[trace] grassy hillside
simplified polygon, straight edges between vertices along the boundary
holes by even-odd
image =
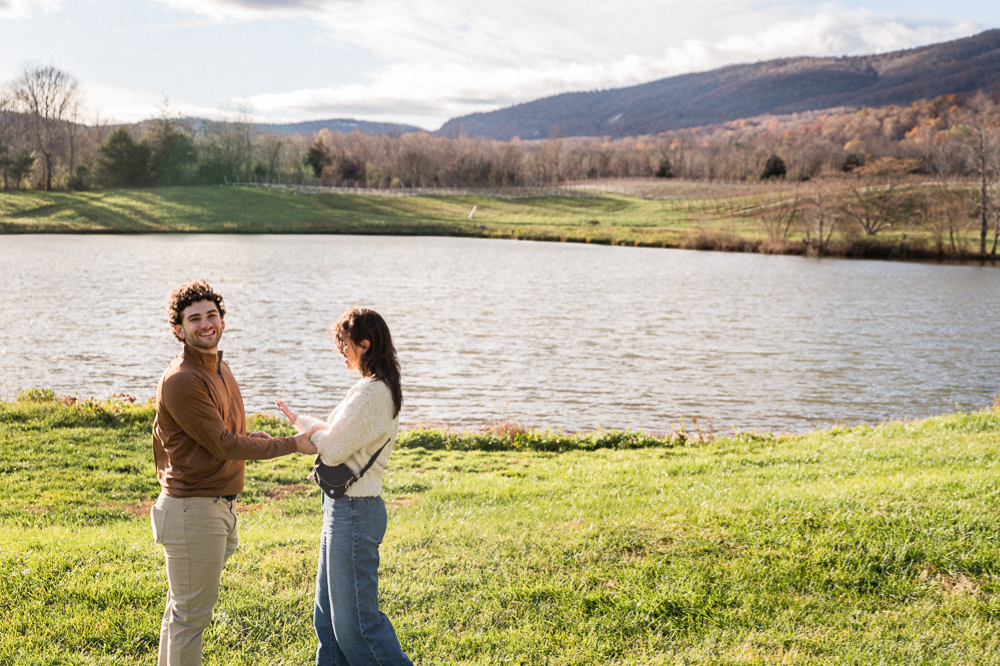
[[[547,448],[545,434],[503,446],[501,437],[450,439],[439,433],[411,433],[394,454],[384,482],[391,520],[382,551],[381,601],[416,664],[779,664],[985,664],[1000,661],[1000,568],[998,564],[1000,415],[985,412],[784,438],[745,436],[696,445],[621,435],[618,448],[601,448],[573,436]],[[0,607],[0,664],[153,664],[166,584],[161,550],[153,544],[146,512],[157,491],[149,447],[149,406],[28,401],[0,406]],[[222,597],[206,642],[207,664],[302,664],[312,662],[311,597],[320,522],[317,491],[302,482],[310,460],[298,456],[249,464],[241,516],[241,547],[224,572]]]
[[[529,237],[550,240],[568,239],[625,242],[648,237],[649,242],[662,243],[682,229],[666,229],[671,222],[682,222],[665,214],[660,203],[628,198],[549,198],[512,200],[469,196],[405,197],[294,193],[282,190],[218,187],[184,187],[174,188],[88,192],[21,192],[0,194],[0,233],[96,232],[131,233],[181,232],[220,233],[313,233]],[[478,207],[473,220],[467,218],[474,205]]]

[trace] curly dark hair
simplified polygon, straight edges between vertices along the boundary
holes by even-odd
[[[393,419],[398,416],[402,402],[401,377],[400,368],[396,353],[387,324],[381,316],[373,310],[364,308],[349,308],[339,318],[330,329],[330,337],[336,341],[349,340],[358,347],[364,339],[369,341],[369,348],[360,358],[359,369],[362,377],[372,377],[385,383],[390,390],[393,398],[394,408]]]
[[[224,318],[226,312],[223,297],[215,292],[205,280],[201,279],[184,284],[173,290],[169,297],[167,306],[169,320],[172,327],[182,324],[184,310],[194,303],[201,301],[213,301],[217,306],[220,317]],[[175,337],[179,342],[184,341],[173,331]]]

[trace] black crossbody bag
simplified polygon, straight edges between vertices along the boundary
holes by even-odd
[[[326,495],[332,499],[338,499],[367,472],[385,447],[391,440],[391,436],[370,459],[359,474],[355,475],[349,467],[344,463],[334,466],[323,464],[321,456],[317,456],[313,470],[308,479],[315,481]]]

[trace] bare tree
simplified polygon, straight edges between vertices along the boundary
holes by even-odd
[[[798,191],[793,192],[792,199],[782,198],[765,206],[765,211],[761,218],[765,230],[770,240],[785,240],[794,223],[798,221],[801,216]]]
[[[995,102],[983,92],[977,92],[968,104],[971,115],[968,125],[968,144],[972,157],[973,168],[980,180],[979,205],[980,211],[980,253],[986,255],[986,240],[989,228],[990,190],[992,183],[996,180],[998,167],[998,125],[1000,125],[1000,113]]]
[[[201,145],[205,163],[214,177],[239,180],[247,180],[252,170],[252,140],[253,128],[247,113],[241,112],[223,120],[204,123]]]
[[[997,253],[998,243],[1000,239],[1000,205],[997,204],[1000,199],[1000,183],[994,182],[991,186],[989,195],[989,199],[991,203],[989,216],[993,223],[993,237],[991,253],[995,258]]]
[[[74,146],[73,120],[78,115],[80,95],[77,82],[71,76],[52,66],[29,66],[13,84],[13,98],[16,104],[16,109],[27,116],[28,133],[35,150],[41,155],[46,190],[51,190],[53,174],[57,159],[61,156],[69,143],[72,154]],[[71,161],[76,157],[71,154]]]
[[[268,178],[274,178],[278,172],[281,156],[286,146],[286,142],[280,136],[273,134],[265,134],[260,139],[258,145],[258,149],[261,154],[262,162],[265,166]]]
[[[833,212],[831,196],[823,187],[819,187],[815,191],[809,203],[809,207],[805,215],[805,236],[803,240],[810,252],[815,252],[817,256],[823,256],[826,252],[836,227],[836,218]]]
[[[909,198],[897,191],[905,173],[910,167],[906,160],[885,158],[854,170],[854,181],[850,186],[847,200],[841,205],[841,212],[844,217],[857,223],[867,235],[872,236],[892,226],[904,218],[909,211],[910,203]]]
[[[12,159],[14,115],[12,111],[13,104],[10,94],[5,90],[0,90],[0,172],[3,178],[3,189],[8,190],[8,173]]]
[[[950,252],[954,253],[960,240],[960,232],[968,217],[967,200],[953,186],[951,179],[953,175],[966,172],[965,158],[969,155],[960,141],[950,140],[943,132],[933,138],[924,155],[924,160],[933,178],[932,196],[927,199],[923,208],[930,228],[934,236],[939,254],[945,254],[945,234],[948,239],[947,245]]]
[[[937,247],[938,253],[942,255],[948,252],[955,253],[963,248],[963,233],[970,218],[970,199],[954,189],[936,187],[925,200],[923,207],[927,223]]]
[[[540,184],[557,184],[564,179],[565,159],[565,152],[560,129],[556,128],[543,146],[534,153],[537,179]]]

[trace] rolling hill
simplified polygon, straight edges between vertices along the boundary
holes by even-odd
[[[468,115],[448,121],[436,134],[444,136],[469,135],[504,140],[517,136],[523,139],[545,138],[555,133],[565,136],[631,136],[713,124],[767,114],[783,114],[836,107],[901,105],[941,95],[1000,90],[1000,30],[994,29],[963,39],[884,54],[848,57],[797,57],[726,67],[707,72],[682,75],[630,87],[597,91],[566,93],[494,111]]]
[[[283,135],[291,135],[296,134],[309,135],[324,129],[334,132],[338,131],[346,134],[355,131],[370,135],[399,135],[411,132],[421,131],[421,129],[415,126],[393,123],[372,122],[350,119],[330,119],[284,124],[262,124],[254,127],[260,131]]]

